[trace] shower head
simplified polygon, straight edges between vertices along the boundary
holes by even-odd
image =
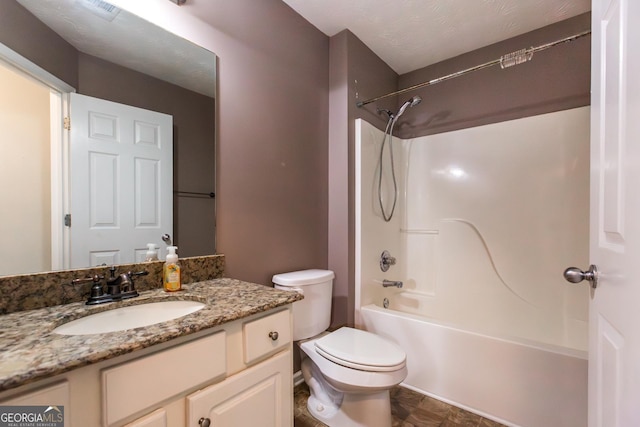
[[[413,106],[418,105],[422,100],[423,99],[419,96],[414,96],[407,102],[410,102],[410,105]]]
[[[408,100],[402,105],[398,111],[398,112],[395,117],[397,119],[398,117],[404,113],[404,112],[408,107],[412,107],[419,104],[422,100],[423,99],[419,96],[414,96]]]

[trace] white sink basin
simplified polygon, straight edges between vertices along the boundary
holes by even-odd
[[[182,301],[173,300],[169,301],[147,303],[133,306],[129,306],[101,312],[77,319],[59,326],[53,330],[54,333],[65,335],[80,335],[99,334],[120,331],[147,326],[171,320],[196,312],[204,307],[204,303],[193,301]]]

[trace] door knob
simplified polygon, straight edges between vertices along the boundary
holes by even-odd
[[[597,267],[594,265],[590,265],[589,269],[585,272],[578,268],[574,267],[567,268],[563,274],[566,281],[573,283],[578,283],[584,280],[586,280],[591,283],[591,287],[595,289],[597,287],[598,275]]]
[[[204,427],[209,427],[211,423],[210,419],[202,417],[203,418],[200,418],[198,422],[199,426]]]

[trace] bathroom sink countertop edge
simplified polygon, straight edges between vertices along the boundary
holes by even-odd
[[[142,292],[139,297],[119,302],[100,305],[88,306],[81,302],[9,314],[0,316],[0,392],[38,380],[54,376],[76,368],[109,359],[171,340],[294,302],[303,297],[296,292],[281,291],[265,286],[227,278],[223,278],[183,285],[183,291],[170,293],[159,289]],[[102,311],[128,306],[169,300],[188,300],[204,302],[205,306],[201,310],[173,320],[128,330],[98,334],[82,335],[62,335],[52,332],[56,327],[72,320]]]

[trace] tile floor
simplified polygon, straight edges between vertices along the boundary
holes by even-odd
[[[392,427],[499,427],[503,425],[488,419],[402,387],[396,387],[391,390],[391,401],[393,421]],[[306,403],[309,392],[307,385],[303,383],[295,387],[294,400],[294,427],[321,427],[326,426],[312,417],[307,411]]]

